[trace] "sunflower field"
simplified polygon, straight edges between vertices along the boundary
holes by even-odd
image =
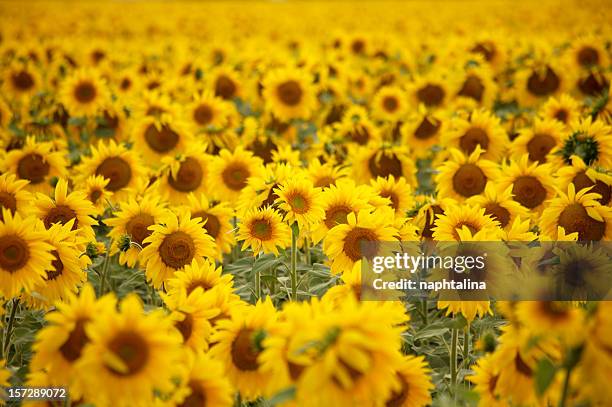
[[[567,286],[582,286],[587,271],[612,281],[612,248],[592,250],[591,243],[612,240],[612,4],[609,0],[523,1],[290,1],[4,1],[0,5],[0,405],[128,407],[419,406],[612,406],[612,303],[607,301],[405,299],[364,301],[364,243],[405,242],[427,245],[442,242],[495,242],[508,248],[514,243],[576,242],[573,258],[542,249],[535,260],[506,256],[523,273],[555,271]],[[65,397],[44,397],[44,388],[65,389]],[[17,389],[40,389],[35,397],[16,394]]]

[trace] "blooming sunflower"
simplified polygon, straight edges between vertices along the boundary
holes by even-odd
[[[113,193],[109,190],[107,188],[111,180],[100,175],[91,175],[85,179],[83,183],[79,188],[80,191],[84,192],[90,202],[94,205],[95,210],[95,215],[102,215],[109,205],[110,200],[112,197]]]
[[[334,185],[339,180],[345,178],[350,174],[347,168],[333,165],[333,163],[322,163],[318,160],[314,159],[310,161],[307,170],[307,174],[316,188],[325,188]]]
[[[473,375],[469,376],[468,380],[474,384],[474,388],[479,396],[479,407],[505,407],[506,403],[500,399],[497,389],[497,382],[499,378],[499,367],[495,364],[494,357],[490,354],[479,358],[476,365],[472,367]]]
[[[602,169],[588,167],[578,156],[571,156],[572,165],[562,167],[557,173],[557,180],[560,189],[567,190],[567,186],[572,182],[578,192],[584,189],[589,189],[589,192],[598,194],[601,196],[597,201],[603,205],[609,205],[612,195],[612,176],[609,175]]]
[[[96,237],[92,226],[98,223],[92,216],[97,212],[93,205],[87,198],[84,192],[77,190],[68,193],[68,182],[64,179],[60,179],[56,185],[53,199],[45,195],[38,193],[36,201],[33,208],[34,215],[42,220],[46,229],[50,229],[53,224],[64,224],[73,219],[72,230],[75,230],[88,241],[94,241]]]
[[[229,274],[222,274],[222,268],[215,266],[214,262],[206,259],[200,260],[193,259],[190,264],[186,265],[184,269],[176,272],[172,278],[168,279],[166,286],[168,297],[171,299],[177,296],[187,297],[198,288],[202,288],[202,293],[206,295],[214,289],[220,287],[228,287],[230,292],[233,290],[233,275]]]
[[[59,93],[59,97],[63,105],[73,117],[93,117],[105,107],[110,101],[110,95],[107,86],[96,71],[89,69],[80,69],[72,73],[62,84]]]
[[[408,120],[401,126],[400,131],[402,138],[402,143],[410,146],[414,148],[414,152],[419,158],[428,155],[430,148],[439,143],[440,135],[444,133],[448,122],[438,115],[432,112],[428,112],[421,104],[416,112],[411,115],[410,120]]]
[[[200,194],[208,190],[208,163],[211,157],[205,153],[207,147],[199,143],[192,143],[185,151],[174,156],[170,156],[162,158],[163,167],[157,181],[159,186],[160,192],[171,204],[177,205],[186,203],[188,194],[192,193],[196,194]]]
[[[175,119],[171,119],[170,116],[164,114],[159,118],[146,116],[135,124],[135,128],[132,134],[132,139],[134,143],[134,147],[152,167],[160,166],[159,165],[163,157],[170,156],[185,151],[186,147],[191,145],[193,137],[186,124]]]
[[[19,213],[22,215],[26,215],[26,213],[32,200],[31,194],[25,189],[28,183],[28,180],[18,180],[15,174],[8,173],[0,175],[0,211],[2,213],[2,208],[8,209],[12,215]],[[3,219],[1,213],[0,213],[0,222]]]
[[[196,134],[203,132],[215,131],[224,128],[228,122],[229,108],[228,103],[221,98],[215,96],[209,91],[194,95],[192,103],[185,110],[186,114],[185,121],[189,123]]]
[[[485,189],[489,182],[495,182],[499,176],[498,166],[492,161],[481,158],[482,152],[480,145],[477,145],[474,151],[468,155],[454,148],[449,150],[450,158],[439,167],[439,171],[435,178],[437,185],[437,192],[439,197],[448,198],[452,198],[461,201],[473,196],[481,194]]]
[[[56,258],[51,254],[52,246],[45,242],[49,234],[42,230],[38,219],[34,217],[23,218],[17,213],[13,216],[9,210],[2,208],[3,219],[0,223],[0,291],[3,297],[10,299],[20,294],[22,290],[30,292],[43,281],[49,271],[53,271],[52,261]]]
[[[316,106],[316,97],[311,83],[312,81],[308,73],[302,70],[291,68],[284,68],[271,71],[265,77],[263,83],[263,96],[268,110],[279,119],[286,121],[293,119],[308,119]]]
[[[442,242],[446,242],[476,239],[481,236],[489,238],[491,241],[495,241],[501,231],[499,222],[495,220],[492,216],[485,214],[485,208],[476,206],[465,204],[447,207],[443,214],[439,214],[434,222],[433,233],[433,238],[437,241]],[[481,240],[487,239],[477,239]]]
[[[140,260],[146,268],[145,273],[148,279],[156,288],[160,286],[177,271],[181,269],[195,258],[204,257],[215,258],[216,250],[214,240],[206,233],[198,219],[191,219],[188,213],[179,213],[179,215],[169,215],[164,219],[165,224],[152,225],[148,228],[154,232],[143,240],[143,249],[140,255]]]
[[[314,187],[312,183],[306,179],[289,179],[274,191],[278,197],[276,201],[278,207],[284,214],[284,220],[291,224],[296,222],[301,229],[309,229],[323,219],[325,213],[320,199],[321,193],[319,189]]]
[[[498,163],[508,147],[508,138],[499,118],[484,110],[475,110],[470,113],[468,120],[462,117],[456,117],[450,121],[448,130],[441,135],[441,143],[446,146],[459,149],[468,156],[474,152],[479,145],[482,150],[482,158],[490,160]]]
[[[374,118],[385,121],[396,122],[404,119],[408,111],[408,101],[404,91],[400,88],[396,86],[384,86],[377,91],[372,101],[372,113]]]
[[[536,119],[532,126],[526,128],[520,131],[517,137],[512,141],[511,152],[517,158],[527,153],[531,162],[537,162],[541,164],[548,162],[547,155],[559,145],[564,135],[564,125],[556,120],[548,119],[544,120]]]
[[[455,104],[461,105],[463,104],[479,106],[490,108],[497,93],[497,86],[494,80],[494,74],[490,68],[481,60],[477,63],[471,60],[465,64],[465,71],[462,75],[461,79],[458,83],[457,89],[455,95],[456,100]]]
[[[581,107],[580,103],[567,94],[563,94],[558,97],[551,97],[542,105],[538,111],[538,114],[541,118],[555,120],[565,125],[572,123],[577,120],[580,116]]]
[[[255,208],[245,213],[240,223],[237,236],[237,241],[243,241],[242,250],[252,249],[254,256],[261,252],[278,254],[278,247],[285,248],[289,246],[291,241],[291,233],[289,228],[286,223],[282,220],[281,215],[274,209],[270,207],[265,207],[261,209]]]
[[[396,179],[391,175],[387,178],[382,178],[380,177],[375,180],[372,180],[371,183],[373,190],[382,197],[389,199],[391,208],[395,211],[398,216],[404,216],[406,211],[413,206],[412,188],[403,177]]]
[[[429,376],[430,370],[423,356],[418,356],[406,355],[396,373],[396,382],[391,395],[386,401],[386,406],[409,407],[423,407],[429,405],[432,400],[430,392],[434,386]]]
[[[485,209],[485,214],[490,216],[499,223],[501,228],[510,228],[518,217],[522,217],[524,219],[529,217],[529,210],[513,199],[512,186],[507,187],[505,190],[502,190],[491,183],[489,183],[482,194],[473,196],[466,200],[466,204],[478,206]]]
[[[233,244],[235,243],[235,236],[233,232],[232,217],[234,212],[227,203],[209,200],[204,194],[200,194],[199,198],[192,194],[187,195],[188,205],[188,210],[192,219],[201,218],[203,223],[202,228],[216,241],[217,254],[217,258],[221,259],[223,253],[229,253]]]
[[[222,150],[216,158],[210,164],[210,188],[213,192],[214,196],[221,200],[227,201],[231,206],[236,206],[236,201],[239,197],[241,191],[247,186],[247,182],[250,177],[257,176],[261,170],[261,160],[253,156],[251,152],[245,151],[242,147],[238,147],[233,153],[227,150]]]
[[[212,340],[215,344],[211,349],[210,353],[212,357],[222,362],[227,376],[233,385],[246,400],[253,400],[263,393],[272,377],[270,373],[265,371],[261,367],[260,356],[263,350],[264,339],[272,328],[277,316],[271,300],[268,296],[264,301],[259,300],[256,304],[245,309],[240,313],[234,313],[229,320],[219,321],[218,326],[218,331],[213,335]]]
[[[403,176],[410,185],[416,185],[416,166],[407,148],[403,146],[389,146],[375,143],[371,143],[366,146],[361,146],[354,152],[353,165],[353,171],[355,179],[359,182],[368,184],[370,180],[380,177],[387,178],[385,177],[393,176],[398,179]]]
[[[100,312],[113,312],[116,303],[112,296],[104,296],[97,301],[95,291],[91,285],[87,284],[81,289],[81,294],[71,293],[62,301],[57,302],[55,310],[47,314],[45,318],[49,323],[37,333],[35,342],[33,346],[34,355],[31,364],[33,370],[46,370],[52,385],[70,387],[70,395],[73,400],[78,400],[82,394],[82,375],[75,374],[77,368],[76,364],[81,358],[84,349],[89,342],[89,337],[86,331],[86,326],[95,321]]]
[[[77,369],[81,371],[95,371],[96,375],[83,375],[85,398],[97,405],[138,406],[151,406],[154,391],[169,391],[172,387],[172,378],[179,370],[180,347],[181,341],[180,334],[174,329],[172,320],[160,309],[145,314],[139,298],[132,293],[121,302],[119,312],[111,311],[99,312],[94,321],[85,327],[85,332],[90,342],[84,347]]]
[[[576,344],[582,339],[580,334],[582,330],[580,327],[584,326],[584,315],[581,309],[570,302],[550,301],[522,301],[517,303],[515,312],[519,323],[533,335],[550,335],[558,337],[566,344]]]
[[[325,253],[331,261],[331,272],[337,274],[350,269],[367,254],[378,250],[379,246],[384,243],[397,242],[397,229],[393,226],[394,218],[380,216],[379,211],[361,210],[356,214],[352,212],[346,215],[346,223],[337,225],[331,228],[324,239],[323,246]],[[368,247],[362,247],[365,243]]]
[[[444,73],[434,70],[425,75],[417,77],[410,85],[408,91],[409,96],[415,107],[421,104],[425,105],[428,108],[440,108],[444,106],[450,94],[450,90],[446,82]]]
[[[234,70],[229,69],[225,67],[218,67],[211,71],[208,76],[209,79],[208,88],[212,90],[215,96],[229,101],[237,97],[242,93],[241,84],[241,79],[239,73]]]
[[[15,149],[8,152],[3,158],[1,166],[4,172],[9,172],[14,174],[20,179],[29,181],[29,184],[25,188],[31,192],[42,192],[47,193],[53,190],[50,181],[55,177],[65,177],[67,173],[66,169],[67,162],[62,152],[53,150],[53,144],[50,142],[37,142],[34,137],[27,137],[25,143],[21,149]]]
[[[6,95],[10,95],[17,100],[29,97],[35,93],[40,88],[42,81],[38,72],[31,65],[24,63],[12,63],[4,72],[3,89]]]
[[[97,147],[91,146],[91,157],[83,157],[81,164],[76,169],[82,184],[87,177],[98,175],[110,180],[106,187],[107,190],[113,193],[113,201],[120,202],[139,190],[144,187],[146,180],[146,170],[142,164],[137,154],[134,150],[130,150],[123,144],[117,144],[113,139],[106,142],[100,140]]]
[[[515,85],[518,95],[518,100],[522,106],[534,106],[550,97],[559,95],[571,88],[571,80],[567,75],[572,70],[564,69],[563,64],[551,59],[543,58],[535,61],[518,72],[515,76]]]
[[[557,196],[549,201],[541,216],[540,227],[543,235],[556,236],[558,226],[562,227],[567,234],[578,233],[578,241],[590,241],[609,240],[612,236],[612,209],[607,206],[603,206],[596,200],[601,196],[586,189],[576,192],[575,184],[569,184],[567,192],[559,191]]]
[[[579,156],[588,166],[593,164],[608,168],[612,168],[612,128],[601,121],[597,120],[593,121],[591,117],[569,124],[569,136],[562,140],[558,148],[551,153],[558,155],[561,160],[566,164],[571,164],[571,157],[575,155]]]
[[[351,106],[345,113],[341,121],[333,126],[334,131],[340,138],[339,142],[353,143],[359,145],[364,146],[372,142],[380,142],[381,138],[381,132],[374,122],[370,119],[367,111],[362,106]]]

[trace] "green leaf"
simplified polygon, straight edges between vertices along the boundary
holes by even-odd
[[[552,382],[556,373],[557,369],[548,358],[542,358],[538,363],[536,368],[535,383],[537,394],[541,396],[545,392]]]
[[[292,386],[282,390],[269,399],[268,402],[269,405],[274,406],[281,404],[294,399],[296,391],[295,387]]]

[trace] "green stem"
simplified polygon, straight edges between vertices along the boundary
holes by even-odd
[[[569,389],[570,377],[572,369],[568,368],[566,371],[566,373],[563,384],[562,396],[559,402],[559,407],[565,407],[566,405]]]
[[[4,356],[8,359],[8,355],[10,346],[10,341],[14,324],[17,309],[20,301],[19,298],[14,298],[12,302],[12,307],[4,338],[4,342],[2,348],[3,352],[2,352]]]
[[[310,241],[309,237],[305,237],[304,243],[305,257],[306,264],[309,266],[311,265],[311,258],[310,245]]]
[[[292,298],[293,302],[297,300],[297,240],[299,232],[298,226],[295,222],[291,227],[292,233],[291,249],[290,270],[291,286]]]
[[[425,300],[422,300],[422,315],[424,324],[427,325],[428,323],[428,306],[427,299],[423,299]]]
[[[451,389],[454,389],[457,379],[457,358],[458,338],[459,334],[458,329],[452,328],[452,334],[450,360],[451,387]]]
[[[110,261],[110,251],[112,247],[113,240],[111,239],[108,246],[106,251],[106,255],[103,266],[102,275],[101,273],[100,291],[99,295],[102,296],[105,294],[106,286],[106,282]]]
[[[463,366],[467,368],[469,361],[469,347],[470,345],[469,340],[470,342],[469,335],[469,324],[465,327],[464,332],[464,336],[463,357]]]
[[[255,282],[254,282],[256,294],[256,300],[259,300],[261,297],[261,280],[260,273],[261,272],[257,271],[255,273]]]

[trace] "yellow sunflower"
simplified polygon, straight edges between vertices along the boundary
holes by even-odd
[[[215,96],[230,101],[240,96],[242,93],[241,79],[239,73],[236,71],[222,66],[212,70],[207,76],[209,78],[207,86],[213,91]]]
[[[550,301],[522,301],[517,303],[515,312],[519,323],[533,335],[555,336],[561,338],[565,344],[576,344],[582,340],[581,336],[582,328],[585,324],[583,311],[577,306],[570,302]]]
[[[53,224],[65,224],[69,221],[74,219],[71,230],[75,230],[88,241],[95,241],[95,235],[93,227],[98,222],[92,217],[96,212],[94,206],[87,198],[84,192],[77,190],[68,193],[68,182],[64,179],[60,179],[56,185],[53,198],[38,193],[34,204],[33,211],[34,215],[42,220],[46,229],[50,229]]]
[[[291,233],[290,229],[276,210],[270,207],[265,207],[261,209],[253,209],[245,213],[239,225],[237,237],[237,241],[243,241],[242,250],[244,251],[250,248],[255,256],[261,252],[266,253],[273,253],[278,256],[278,248],[287,248],[291,242]]]
[[[227,150],[222,150],[219,154],[210,164],[210,188],[216,198],[227,202],[234,207],[236,207],[240,193],[247,185],[248,179],[259,174],[262,166],[259,158],[253,156],[251,152],[245,151],[242,147],[238,147],[233,153]]]
[[[349,173],[348,168],[333,165],[333,163],[322,163],[318,160],[314,159],[310,161],[307,170],[307,174],[315,187],[322,188],[330,187],[331,186],[341,179],[348,177]]]
[[[83,375],[85,399],[97,405],[136,406],[150,406],[155,392],[172,390],[172,379],[179,371],[179,364],[181,340],[179,332],[174,328],[172,320],[160,309],[145,314],[139,298],[132,293],[121,302],[119,312],[108,310],[98,313],[94,322],[85,326],[85,332],[90,342],[85,346],[77,366],[78,371],[95,371],[97,375]]]
[[[408,111],[408,101],[404,91],[400,88],[396,86],[386,86],[379,89],[372,100],[372,113],[374,118],[385,121],[396,122],[404,119]]]
[[[189,106],[185,109],[187,116],[185,119],[191,126],[195,134],[202,133],[206,133],[210,131],[216,131],[225,127],[228,122],[228,116],[230,109],[227,102],[220,98],[215,96],[210,92],[204,92],[199,94],[194,95],[193,100]]]
[[[59,93],[60,101],[72,117],[81,117],[85,116],[90,117],[94,116],[107,106],[110,101],[110,95],[107,86],[96,71],[89,69],[80,69],[72,73],[62,84]]]
[[[473,196],[481,194],[485,189],[488,183],[497,181],[499,174],[498,166],[492,161],[481,158],[483,152],[478,144],[474,151],[468,155],[456,149],[449,149],[450,159],[444,162],[439,168],[435,180],[437,184],[437,191],[438,197],[445,198],[452,198],[461,201]]]
[[[485,214],[490,216],[499,223],[501,228],[507,229],[511,228],[515,221],[519,217],[525,219],[529,217],[529,210],[513,199],[512,185],[503,190],[491,183],[489,183],[482,194],[473,196],[466,200],[466,204],[478,206],[485,209]]]
[[[317,102],[309,74],[305,71],[293,68],[285,68],[271,71],[267,74],[263,81],[263,96],[266,105],[266,109],[279,119],[285,121],[293,119],[308,119],[316,106]]]
[[[414,106],[416,107],[422,104],[429,108],[440,108],[444,106],[450,95],[450,90],[447,83],[446,75],[438,70],[433,70],[426,75],[415,78],[414,82],[410,84],[408,91],[409,96]]]
[[[30,205],[33,199],[31,195],[26,188],[28,184],[28,180],[19,180],[13,173],[8,173],[0,175],[0,212],[2,212],[2,208],[8,209],[12,215],[19,212],[22,216],[27,215]],[[3,219],[0,213],[0,222]]]
[[[51,254],[52,246],[46,242],[48,234],[40,225],[40,220],[34,217],[23,218],[17,213],[13,216],[9,210],[2,208],[3,220],[0,224],[0,292],[4,298],[12,298],[19,295],[21,291],[30,292],[38,285],[42,283],[47,275],[47,271],[53,271],[52,261],[56,258]]]
[[[209,235],[215,240],[217,252],[217,259],[221,259],[223,254],[231,252],[231,248],[235,243],[235,236],[233,232],[232,217],[234,212],[227,203],[209,200],[203,193],[198,197],[192,193],[187,196],[188,205],[187,208],[192,219],[201,218],[203,224],[202,226]]]
[[[382,136],[379,127],[370,119],[367,110],[360,106],[350,106],[343,116],[343,118],[340,122],[333,125],[334,137],[338,136],[340,139],[337,141],[344,143],[352,143],[363,146],[371,142],[380,142]]]
[[[476,366],[472,366],[473,374],[468,377],[468,380],[474,384],[474,388],[479,396],[479,400],[478,407],[504,407],[507,405],[504,401],[500,399],[497,388],[497,382],[499,378],[499,367],[495,364],[494,357],[490,354],[478,358]]]
[[[81,183],[90,176],[98,175],[110,180],[106,187],[107,190],[113,193],[112,198],[114,202],[120,202],[144,188],[147,179],[146,170],[141,163],[140,159],[135,151],[129,149],[123,144],[118,144],[111,139],[107,143],[101,140],[96,147],[91,146],[91,157],[83,157],[81,164],[77,167],[76,172]]]
[[[166,207],[158,195],[149,194],[140,199],[131,198],[122,202],[119,212],[115,212],[114,217],[103,221],[111,228],[108,236],[114,241],[110,252],[115,253],[120,249],[119,259],[119,263],[127,265],[129,267],[134,267],[139,259],[139,254],[143,247],[148,246],[143,241],[153,233],[148,227],[164,223],[171,213]],[[129,236],[130,242],[129,247],[121,247],[122,239],[125,235]]]
[[[497,85],[494,79],[494,74],[490,68],[480,60],[478,64],[473,61],[466,62],[465,70],[459,82],[455,96],[457,100],[455,103],[459,105],[465,104],[485,107],[490,108],[497,93]]]
[[[164,218],[165,224],[154,225],[149,227],[153,233],[143,240],[143,249],[140,255],[140,262],[146,267],[145,272],[147,279],[152,282],[153,286],[158,288],[177,271],[181,269],[195,258],[205,257],[214,258],[216,254],[215,241],[206,233],[198,219],[191,219],[188,213],[179,213],[178,216],[174,214]]]
[[[331,261],[331,273],[338,274],[350,269],[369,252],[379,248],[380,244],[397,242],[397,230],[393,225],[394,217],[380,216],[379,211],[361,210],[356,214],[351,212],[346,215],[346,223],[333,226],[324,238],[323,247],[325,253]],[[369,247],[362,247],[365,243]]]
[[[546,156],[559,145],[564,135],[564,125],[558,121],[553,119],[546,119],[544,120],[536,119],[532,126],[522,129],[512,143],[511,150],[512,154],[517,158],[527,153],[531,162],[536,162],[543,164],[549,161]]]
[[[25,63],[11,63],[4,71],[3,89],[6,95],[10,95],[17,100],[31,96],[38,90],[40,89],[42,82],[40,75],[32,66]]]
[[[410,146],[414,149],[414,153],[419,157],[423,157],[430,154],[429,149],[440,142],[440,135],[446,131],[447,121],[439,115],[432,112],[428,112],[421,104],[418,109],[411,115],[410,120],[408,120],[401,126],[400,131],[402,138],[402,143]]]
[[[439,214],[434,222],[433,233],[433,237],[436,241],[443,242],[447,242],[467,240],[486,240],[487,237],[491,241],[496,241],[501,232],[500,225],[492,216],[485,214],[485,208],[465,204],[447,207],[443,214]]]
[[[542,105],[538,111],[538,114],[541,118],[555,120],[567,126],[568,125],[579,119],[581,112],[581,104],[577,101],[567,94],[563,94],[558,97],[551,97]]]
[[[561,190],[565,191],[570,183],[573,183],[577,192],[588,188],[590,193],[598,193],[601,197],[597,201],[603,205],[609,205],[612,195],[612,176],[607,173],[604,169],[588,167],[580,157],[572,155],[571,160],[572,165],[561,167],[557,173],[558,186]]]
[[[214,295],[213,291],[218,288],[222,290],[227,287],[231,293],[233,289],[233,274],[222,274],[222,268],[215,266],[214,262],[206,259],[197,261],[195,258],[190,264],[186,265],[184,269],[176,272],[172,278],[168,279],[166,286],[168,297],[171,301],[174,297],[187,297],[197,289],[201,288],[204,295]]]
[[[430,405],[432,398],[430,392],[434,386],[430,377],[430,370],[423,356],[419,356],[405,355],[401,364],[397,370],[395,384],[392,393],[386,401],[386,406],[409,407],[424,407]]]
[[[558,226],[562,227],[567,234],[578,233],[578,241],[591,241],[608,240],[612,238],[612,208],[600,204],[597,200],[601,196],[586,189],[576,192],[575,184],[569,184],[567,192],[559,191],[557,196],[549,201],[541,215],[540,226],[543,235],[556,236]]]
[[[373,143],[366,146],[361,146],[354,152],[352,160],[353,172],[356,181],[363,183],[369,183],[370,180],[380,177],[387,178],[385,177],[393,176],[398,179],[403,176],[410,185],[416,185],[416,166],[406,146],[390,146]]]
[[[538,104],[550,97],[557,96],[570,89],[572,81],[568,76],[571,71],[565,67],[560,61],[549,58],[540,58],[539,60],[535,60],[527,66],[517,72],[515,76],[515,85],[519,103],[523,106],[530,107]]]
[[[324,216],[324,211],[320,199],[321,193],[319,189],[314,187],[312,183],[306,179],[290,179],[274,190],[278,197],[276,201],[278,207],[284,214],[284,220],[291,224],[296,222],[301,229],[309,229],[320,222]]]
[[[232,314],[231,319],[218,322],[218,331],[213,335],[212,340],[216,344],[211,348],[210,355],[223,363],[226,375],[245,400],[254,400],[263,393],[272,377],[270,372],[263,371],[260,358],[263,350],[264,340],[277,318],[276,311],[269,297],[264,301],[259,300],[255,306],[250,306],[239,313]]]
[[[558,155],[560,160],[567,164],[571,164],[571,158],[574,154],[578,156],[588,165],[598,165],[605,168],[612,168],[612,128],[601,121],[597,120],[593,121],[590,117],[571,123],[569,129],[568,136],[562,140],[559,146],[552,153]]]
[[[54,177],[60,178],[65,178],[67,174],[66,168],[67,162],[62,152],[53,150],[53,144],[50,142],[37,142],[34,137],[28,137],[21,149],[15,149],[10,151],[3,157],[1,166],[3,171],[15,174],[17,178],[29,181],[29,184],[25,188],[31,192],[42,192],[46,193],[51,192],[53,188],[50,182]]]
[[[375,193],[379,194],[381,197],[389,199],[389,206],[395,211],[398,216],[403,217],[408,209],[412,208],[414,204],[412,193],[412,188],[403,177],[396,179],[391,175],[387,178],[382,178],[380,177],[370,182]]]
[[[153,117],[147,116],[137,122],[132,133],[132,139],[134,143],[134,147],[151,167],[158,167],[163,157],[171,156],[184,151],[193,142],[193,134],[188,129],[187,125],[175,119],[171,119],[168,115],[163,114],[160,119]]]
[[[111,179],[106,178],[101,175],[91,175],[84,180],[83,184],[78,187],[80,191],[84,192],[90,202],[94,205],[95,210],[95,215],[102,215],[109,206],[109,203],[114,193],[107,189]]]

